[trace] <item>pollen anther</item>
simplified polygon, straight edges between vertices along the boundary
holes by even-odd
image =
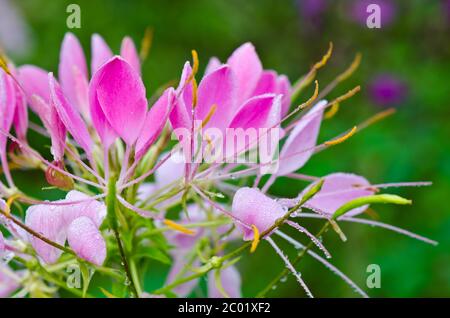
[[[252,229],[254,233],[254,237],[251,245],[250,252],[253,253],[256,249],[259,244],[260,240],[260,234],[258,228],[254,225],[252,223]]]
[[[170,228],[172,229],[188,235],[195,235],[195,231],[194,231],[183,226],[170,220],[166,219],[162,222]]]

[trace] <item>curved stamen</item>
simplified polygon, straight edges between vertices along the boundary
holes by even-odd
[[[307,253],[326,267],[333,273],[338,276],[353,289],[356,293],[360,294],[363,298],[370,298],[362,289],[340,270],[332,264],[313,251],[307,249]],[[290,243],[296,248],[305,249],[305,246],[299,242],[282,232],[277,230],[275,233]]]
[[[317,247],[324,253],[327,258],[331,258],[331,254],[329,252],[319,239],[317,238],[312,234],[305,228],[294,222],[288,220],[284,221],[290,226],[294,228],[300,232],[306,234]]]
[[[308,297],[313,298],[314,298],[310,290],[306,284],[301,277],[301,275],[296,270],[291,263],[287,257],[276,244],[270,237],[266,237],[265,240],[269,242],[272,246],[276,252],[284,262],[289,270],[290,270],[305,291]]]
[[[344,221],[363,224],[369,225],[382,228],[405,235],[418,240],[434,246],[438,245],[438,242],[419,235],[414,233],[392,225],[376,221],[359,218],[342,216],[338,218],[338,221]],[[324,217],[320,215],[311,213],[299,213],[294,217],[301,217],[314,218],[323,219]]]

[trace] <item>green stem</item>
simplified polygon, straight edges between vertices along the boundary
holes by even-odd
[[[109,181],[108,186],[108,193],[106,198],[107,212],[107,217],[116,239],[121,259],[127,278],[129,282],[129,286],[131,293],[138,297],[140,295],[137,290],[133,277],[131,274],[129,265],[123,245],[121,240],[120,235],[118,228],[118,224],[116,212],[116,205],[117,201],[116,196],[116,188],[117,176],[114,174],[112,174]]]

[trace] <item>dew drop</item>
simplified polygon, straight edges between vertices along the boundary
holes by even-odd
[[[277,285],[273,285],[271,289],[273,290],[277,289]]]
[[[285,283],[287,280],[287,276],[283,276],[280,280],[280,282]]]

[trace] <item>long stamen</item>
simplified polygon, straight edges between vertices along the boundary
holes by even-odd
[[[163,220],[163,218],[161,216],[139,208],[133,205],[127,201],[122,197],[119,195],[115,196],[117,197],[118,201],[122,204],[127,208],[135,212],[141,216],[145,218],[161,220]]]
[[[297,271],[293,266],[287,257],[276,244],[270,237],[266,237],[265,240],[267,240],[272,246],[276,252],[280,257],[286,265],[287,267],[292,273],[305,291],[308,297],[313,298],[314,298],[310,290]]]
[[[357,293],[361,295],[362,297],[367,298],[369,297],[362,289],[340,270],[332,264],[313,251],[308,249],[307,252],[309,255],[321,263],[337,276],[338,276],[346,283]],[[296,248],[305,249],[305,246],[299,242],[282,232],[277,230],[275,233],[290,243]]]
[[[222,212],[234,220],[241,225],[251,230],[251,226],[247,224],[238,218],[230,212],[212,200],[199,188],[194,184],[191,184],[192,188],[213,207]]]
[[[344,216],[338,217],[338,221],[344,221],[356,223],[365,224],[390,230],[397,233],[402,234],[434,246],[438,245],[438,242],[416,234],[398,227],[388,224],[376,221],[359,218],[350,217]],[[297,217],[301,217],[314,218],[323,219],[324,217],[320,215],[311,213],[300,213],[295,216]]]
[[[316,246],[324,253],[327,258],[331,258],[331,255],[324,245],[322,244],[318,238],[317,238],[312,234],[305,228],[294,222],[287,220],[286,223],[290,226],[303,233],[307,235]]]
[[[171,157],[172,153],[173,152],[170,152],[162,159],[151,169],[139,177],[126,183],[126,184],[119,186],[118,187],[118,191],[120,191],[135,184],[145,180],[145,179],[151,175],[163,164]]]

